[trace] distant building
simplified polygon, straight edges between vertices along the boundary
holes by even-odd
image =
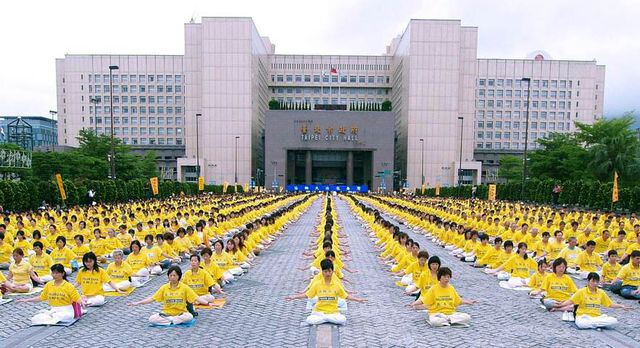
[[[57,120],[43,116],[0,116],[0,142],[3,143],[11,142],[9,138],[9,124],[15,121],[19,118],[32,127],[33,149],[36,150],[43,147],[53,147],[58,145],[57,124]]]

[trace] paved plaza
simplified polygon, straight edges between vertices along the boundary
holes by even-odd
[[[0,347],[102,347],[300,347],[329,345],[347,347],[592,347],[640,347],[640,332],[636,327],[640,314],[638,304],[630,301],[634,311],[606,311],[619,319],[621,325],[615,330],[577,330],[573,323],[561,322],[560,316],[543,310],[524,293],[500,288],[496,280],[450,256],[422,235],[402,224],[400,228],[432,255],[438,255],[453,272],[452,283],[463,297],[480,301],[477,305],[460,307],[460,311],[470,314],[472,319],[470,328],[432,328],[427,325],[425,312],[411,310],[404,306],[413,299],[403,295],[403,289],[394,284],[397,279],[379,261],[368,231],[351,211],[345,197],[338,197],[335,202],[339,223],[347,237],[342,246],[350,250],[352,259],[344,263],[358,272],[344,275],[354,284],[346,284],[347,288],[368,299],[368,303],[349,303],[346,326],[338,327],[326,325],[315,327],[301,325],[307,314],[304,300],[287,302],[283,297],[304,290],[307,273],[297,269],[310,263],[302,257],[302,253],[314,238],[310,233],[317,227],[323,199],[317,199],[298,220],[290,224],[274,244],[257,259],[249,272],[225,288],[227,299],[225,308],[217,310],[199,310],[196,324],[191,327],[151,328],[146,318],[160,309],[159,304],[127,308],[127,303],[140,300],[150,295],[167,280],[165,276],[157,277],[128,297],[113,297],[102,307],[95,310],[70,327],[29,327],[30,317],[47,305],[43,303],[29,304],[13,302],[0,306]],[[613,294],[614,301],[621,300]]]

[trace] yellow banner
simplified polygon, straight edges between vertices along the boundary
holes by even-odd
[[[438,185],[440,184],[436,185],[435,190],[435,194],[436,196],[440,196],[440,185]]]
[[[424,195],[425,193],[426,186],[423,184],[421,187],[421,195]]]
[[[494,184],[490,184],[488,188],[488,199],[489,201],[493,201],[496,200],[496,185]]]
[[[249,191],[249,184],[247,183],[248,184],[244,184],[244,185],[243,189],[244,188],[243,192],[246,193],[250,192]]]
[[[151,178],[150,179],[150,183],[153,195],[157,195],[159,194],[158,183],[158,179],[157,177],[153,177]]]
[[[227,193],[228,186],[228,182],[226,180],[223,184],[223,193]]]
[[[58,186],[61,197],[63,201],[67,199],[66,193],[64,187],[64,185],[62,179],[61,174],[55,174],[55,178]]]
[[[618,174],[616,170],[614,173],[614,179],[612,197],[612,202],[616,203],[619,199],[618,193],[619,195],[618,186]]]
[[[204,179],[201,175],[198,179],[198,189],[199,191],[203,191],[204,189],[204,184],[205,186]]]

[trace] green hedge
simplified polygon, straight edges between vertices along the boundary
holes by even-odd
[[[99,202],[110,203],[125,202],[131,200],[145,199],[152,198],[151,188],[149,180],[141,179],[126,181],[121,180],[89,181],[81,185],[76,185],[73,181],[67,180],[63,181],[67,198],[64,203],[69,206],[87,203],[87,193],[90,188],[96,192],[94,199]],[[51,206],[62,205],[62,201],[55,181],[38,181],[28,180],[26,181],[0,181],[0,204],[5,210],[14,211],[25,211],[38,208],[44,201]],[[198,193],[197,184],[193,183],[183,183],[175,181],[164,181],[159,183],[159,198],[165,198],[175,194],[193,195]],[[210,192],[222,195],[223,185],[205,185],[204,192]],[[233,186],[228,186],[227,193],[234,193]],[[243,187],[238,185],[238,192],[243,192]]]
[[[592,209],[610,209],[613,186],[611,182],[602,182],[585,180],[561,182],[562,190],[559,199],[559,204],[574,205]],[[532,179],[527,181],[524,193],[521,197],[521,183],[498,184],[496,188],[496,199],[515,201],[520,200],[535,203],[548,204],[552,202],[552,190],[556,181],[550,179],[544,180]],[[625,210],[633,212],[640,210],[640,186],[632,187],[619,187],[619,201],[613,205],[615,210]],[[471,198],[471,186],[462,186],[460,187],[441,187],[439,197]],[[477,186],[477,198],[487,199],[488,193],[488,185]],[[425,189],[425,196],[435,196],[435,188]],[[416,195],[420,195],[422,190],[416,189]]]

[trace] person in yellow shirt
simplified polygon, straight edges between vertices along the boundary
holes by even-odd
[[[96,255],[92,251],[83,255],[83,268],[78,273],[76,280],[77,286],[80,287],[82,294],[82,303],[88,306],[102,306],[105,302],[103,284],[107,283],[119,293],[124,294],[111,280],[105,270],[99,267]]]
[[[568,240],[568,245],[562,249],[560,253],[558,254],[558,258],[562,258],[566,260],[568,264],[568,268],[567,273],[575,274],[577,265],[577,256],[583,251],[577,245],[577,239],[574,237],[570,237]]]
[[[106,254],[106,256],[110,256],[113,251],[117,249],[122,249],[123,245],[122,244],[118,238],[116,238],[116,233],[114,229],[112,228],[108,228],[107,231],[107,236],[103,241],[104,250]]]
[[[429,314],[428,323],[434,327],[450,326],[452,325],[467,326],[471,318],[470,315],[456,311],[458,306],[463,304],[472,305],[478,301],[462,299],[453,286],[449,284],[452,274],[451,270],[447,267],[443,267],[438,270],[437,277],[438,283],[432,286],[425,294],[421,296],[422,304],[414,306],[414,308],[423,309],[427,309]]]
[[[62,264],[65,268],[68,276],[73,272],[72,263],[76,257],[72,250],[66,247],[66,238],[63,236],[58,236],[55,241],[56,246],[53,250],[50,255],[53,260],[54,264],[58,263]]]
[[[629,299],[640,299],[640,250],[634,250],[630,255],[630,262],[621,268],[610,290],[615,293],[619,293],[623,297]]]
[[[553,260],[557,258],[559,254],[565,247],[565,243],[563,238],[563,234],[561,231],[557,230],[554,234],[554,240],[550,242],[549,243],[549,249],[546,257],[550,260]]]
[[[42,282],[48,282],[54,279],[53,278],[50,272],[50,269],[53,264],[53,261],[51,257],[43,251],[44,249],[43,243],[39,241],[33,242],[33,249],[35,254],[30,257],[29,261],[33,267],[34,271],[38,276]]]
[[[640,235],[639,233],[636,237],[636,241],[630,244],[628,244],[624,254],[624,255],[620,258],[626,262],[628,261],[626,260],[631,254],[634,250],[640,250]]]
[[[115,284],[115,287],[103,282],[103,291],[107,292],[111,292],[117,289],[124,291],[128,290],[132,285],[130,278],[133,272],[129,264],[124,262],[124,251],[117,249],[113,251],[114,261],[108,265],[106,272],[111,282]]]
[[[16,233],[16,238],[14,242],[14,248],[19,248],[23,250],[23,252],[27,253],[27,255],[31,255],[33,254],[32,245],[29,241],[26,240],[25,233],[23,230],[18,230]]]
[[[128,247],[133,239],[132,235],[127,231],[126,226],[127,225],[121,224],[118,229],[118,233],[117,233],[116,237],[120,242],[124,255],[129,255],[130,251]]]
[[[441,259],[437,256],[431,256],[428,261],[428,269],[422,272],[418,281],[416,284],[419,291],[415,293],[416,301],[408,306],[412,307],[421,303],[421,295],[426,293],[433,285],[437,284],[437,273],[441,265]],[[413,293],[406,293],[407,295],[411,295]]]
[[[502,243],[503,241],[501,237],[496,237],[494,240],[494,244],[492,248],[487,251],[484,257],[480,258],[476,260],[473,266],[477,268],[487,267],[490,268],[494,268],[499,266],[499,259],[502,252]]]
[[[91,251],[91,249],[85,244],[84,243],[84,238],[81,234],[77,234],[74,238],[75,244],[71,249],[74,253],[76,256],[76,264],[80,264],[82,260],[82,256],[86,253]]]
[[[536,267],[536,262],[527,255],[527,244],[521,241],[518,245],[517,254],[513,255],[505,262],[496,269],[491,270],[489,274],[493,274],[497,275],[498,280],[507,281],[506,283],[501,283],[501,286],[511,289],[526,286],[531,272],[535,271]]]
[[[553,273],[546,276],[539,290],[531,292],[532,296],[542,293],[547,295],[541,299],[542,304],[550,311],[572,311],[574,306],[568,306],[560,308],[556,307],[556,305],[570,298],[577,289],[573,281],[569,276],[565,274],[567,267],[567,262],[562,258],[558,258],[553,261],[552,267]]]
[[[602,282],[603,280],[602,286],[604,289],[609,290],[613,284],[613,283],[617,277],[617,275],[622,267],[618,262],[618,255],[616,250],[609,250],[608,255],[607,253],[608,258],[606,263],[602,267]]]
[[[169,255],[164,254],[162,250],[158,245],[154,245],[154,237],[151,233],[144,237],[146,246],[142,252],[146,254],[149,262],[155,266],[150,268],[151,275],[157,275],[161,273],[163,269],[167,269],[172,265],[172,260],[168,258]],[[163,237],[159,234],[158,238],[160,239]],[[156,266],[160,266],[159,270]]]
[[[405,290],[406,293],[412,293],[419,289],[418,288],[417,284],[419,280],[420,276],[423,272],[428,270],[428,266],[427,262],[429,259],[429,253],[425,250],[418,251],[417,260],[415,261],[404,270],[405,276],[401,279],[404,281],[403,285],[406,285]]]
[[[200,256],[196,254],[190,256],[190,269],[185,272],[182,279],[182,282],[191,288],[197,294],[200,301],[209,304],[214,302],[215,298],[211,291],[215,290],[218,294],[222,293],[220,286],[216,282],[208,272],[200,267]]]
[[[545,278],[547,275],[548,265],[547,260],[543,258],[537,262],[537,270],[529,279],[527,286],[531,289],[530,294],[531,296],[535,292],[539,291]]]
[[[606,255],[609,250],[608,247],[611,241],[610,234],[609,230],[604,230],[602,234],[602,236],[598,237],[594,240],[596,244],[595,252],[601,255]]]
[[[139,287],[149,279],[151,273],[150,268],[160,268],[154,270],[159,274],[162,270],[160,266],[152,264],[146,254],[141,252],[142,248],[141,243],[137,240],[133,240],[130,245],[131,253],[127,257],[125,262],[128,264],[131,269],[131,280],[132,286]]]
[[[571,298],[561,303],[556,304],[555,308],[561,308],[577,305],[575,321],[576,326],[580,329],[613,328],[618,322],[616,318],[606,315],[601,313],[601,307],[618,308],[628,310],[632,309],[632,307],[612,302],[608,295],[602,290],[598,288],[600,281],[600,276],[594,272],[590,272],[587,277],[587,286],[576,291]]]
[[[39,312],[30,319],[33,325],[52,325],[61,322],[70,322],[74,320],[74,309],[72,304],[82,301],[80,295],[75,287],[66,280],[66,273],[63,265],[59,264],[54,264],[50,269],[53,280],[47,283],[39,296],[23,299],[19,299],[18,302],[34,302],[47,301],[51,308],[47,310]]]
[[[541,236],[541,240],[535,243],[532,248],[534,250],[535,254],[535,260],[540,261],[541,259],[545,259],[546,260],[551,246],[549,242],[550,237],[550,233],[545,231],[546,232],[543,232]]]
[[[206,305],[207,303],[199,299],[197,294],[188,286],[180,281],[182,277],[182,271],[179,266],[173,266],[169,267],[167,275],[169,282],[163,285],[151,296],[140,301],[129,303],[131,307],[154,302],[159,302],[163,304],[162,312],[154,314],[149,317],[149,322],[152,324],[165,326],[182,324],[193,320],[193,314],[190,313],[187,307],[190,304],[199,304]]]
[[[224,272],[217,264],[217,263],[212,261],[211,257],[213,253],[210,248],[206,247],[201,251],[201,255],[203,259],[203,269],[207,271],[220,286],[223,282],[223,276]]]
[[[43,251],[47,251],[47,255],[52,250],[46,238],[42,238],[41,233],[39,230],[34,230],[32,233],[32,238],[31,243],[40,242],[43,246]]]
[[[318,325],[324,323],[331,323],[341,325],[346,324],[346,317],[338,311],[338,301],[340,298],[357,302],[363,303],[367,301],[366,299],[355,297],[346,293],[341,284],[333,280],[333,264],[329,259],[321,260],[322,280],[314,283],[304,294],[301,294],[285,297],[286,300],[302,299],[305,298],[311,299],[317,297],[318,299],[312,312],[306,319],[306,323],[310,325]]]
[[[599,268],[602,266],[603,262],[599,254],[595,253],[596,241],[591,240],[586,243],[586,249],[579,254],[576,260],[577,270],[578,268],[578,274],[581,279],[587,279],[588,274],[592,272],[598,272]]]
[[[628,244],[627,240],[626,239],[626,232],[621,230],[614,240],[613,238],[609,244],[608,249],[609,250],[616,250],[619,256],[623,256],[625,254]]]
[[[22,249],[16,248],[13,253],[14,262],[10,265],[8,274],[4,285],[8,292],[23,293],[29,293],[33,288],[32,280],[37,283],[44,284],[44,283],[35,273],[32,266],[28,261],[24,259],[24,253]]]
[[[0,270],[7,270],[9,267],[10,263],[10,259],[13,252],[13,248],[10,244],[5,241],[5,234],[1,232],[0,233]]]

